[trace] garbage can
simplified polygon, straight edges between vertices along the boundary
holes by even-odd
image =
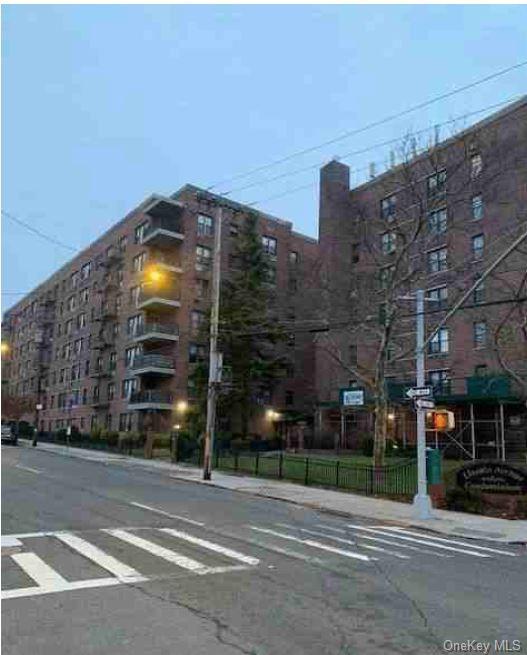
[[[426,458],[427,480],[428,484],[431,485],[440,484],[442,481],[442,461],[440,449],[426,448]]]

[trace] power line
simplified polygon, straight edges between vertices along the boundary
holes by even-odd
[[[73,252],[77,252],[77,249],[54,238],[40,231],[24,221],[16,217],[12,214],[4,210],[1,210],[2,215],[8,218],[19,225],[25,228],[29,231],[53,244],[69,250]]]
[[[416,137],[444,126],[453,124],[460,120],[493,110],[518,100],[523,96],[514,96],[514,97],[471,112],[466,113],[426,128],[421,129],[411,133],[411,137]],[[252,182],[225,192],[221,195],[228,195],[251,188],[268,184],[284,178],[317,169],[324,165],[325,161],[320,162],[294,170],[285,172],[270,178],[259,181]],[[387,140],[353,151],[340,155],[338,159],[346,159],[356,155],[364,153],[404,141],[407,135]],[[362,170],[367,170],[367,166]]]
[[[419,110],[497,78],[527,65],[527,59],[482,78],[477,79],[473,82],[453,90],[439,95],[429,100],[420,103],[395,114],[390,115],[382,119],[370,123],[364,126],[349,131],[322,143],[309,147],[263,165],[255,168],[245,173],[238,174],[211,185],[206,189],[209,191],[227,182],[242,179],[290,160],[317,150],[347,138],[367,131]]]

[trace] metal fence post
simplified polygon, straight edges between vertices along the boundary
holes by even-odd
[[[259,465],[259,451],[256,452],[255,465],[255,473],[256,477],[258,475]]]
[[[219,468],[219,449],[216,450],[215,464],[215,468]]]
[[[282,479],[283,475],[283,454],[284,453],[280,452],[279,459],[279,470],[278,475],[279,479]]]
[[[335,485],[338,489],[339,483],[339,460],[337,460],[336,463],[336,470],[335,481]]]
[[[238,471],[238,452],[236,452],[235,455],[235,459],[234,461],[235,465],[234,470],[237,471]]]
[[[306,457],[305,476],[305,484],[307,487],[309,480],[309,459],[310,458]]]

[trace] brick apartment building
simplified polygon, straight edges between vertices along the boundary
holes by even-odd
[[[374,418],[371,386],[365,384],[384,370],[390,407],[388,417],[391,436],[415,440],[415,414],[404,396],[405,388],[415,384],[415,303],[403,298],[420,287],[426,291],[426,336],[430,336],[441,318],[527,226],[527,97],[446,140],[422,148],[413,140],[402,145],[399,162],[385,172],[354,188],[350,188],[350,168],[337,160],[321,169],[320,188],[319,245],[323,266],[319,311],[332,328],[328,334],[317,339],[316,378],[318,405],[315,422],[319,433],[345,447],[356,447],[362,436],[372,432]],[[523,243],[473,292],[461,308],[432,338],[426,352],[426,381],[433,386],[437,403],[456,412],[456,427],[448,436],[428,432],[428,439],[442,441],[444,447],[475,457],[525,457],[527,434],[526,398],[527,380],[526,304],[527,242]],[[339,402],[339,390],[352,387],[365,389],[365,408],[342,409]]]
[[[269,283],[274,286],[279,314],[292,320],[303,317],[305,284],[317,255],[318,241],[294,232],[291,223],[221,198],[188,184],[168,198],[154,194],[4,314],[3,341],[9,343],[2,393],[27,398],[43,407],[38,413],[38,429],[48,432],[74,425],[82,432],[88,432],[95,426],[111,430],[142,430],[147,423],[155,432],[170,429],[174,407],[179,400],[193,400],[193,390],[189,385],[189,375],[196,363],[209,355],[200,328],[210,304],[214,232],[217,218],[217,200],[224,205],[222,228],[222,276],[229,276],[234,245],[247,212],[257,213],[262,242],[276,273]],[[287,414],[311,412],[314,404],[314,355],[310,337],[300,335],[288,343],[287,354],[291,364],[271,396],[261,399],[262,410],[252,429],[263,434],[272,432],[273,426],[264,420],[266,406]],[[25,418],[33,422],[37,419],[32,410]]]

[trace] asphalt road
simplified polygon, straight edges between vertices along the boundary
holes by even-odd
[[[435,536],[420,530],[406,530],[361,519],[341,518],[282,502],[172,479],[168,474],[148,471],[125,463],[101,463],[70,458],[25,447],[2,447],[2,646],[3,655],[240,655],[424,654],[445,652],[443,641],[461,642],[473,639],[484,642],[520,640],[527,654],[527,550],[522,546]]]

